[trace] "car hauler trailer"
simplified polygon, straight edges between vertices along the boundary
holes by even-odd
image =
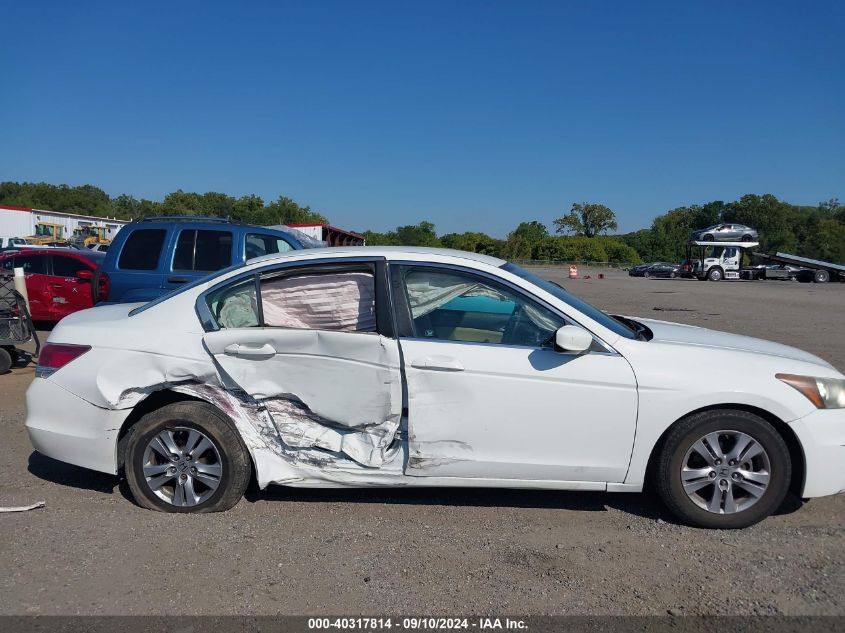
[[[741,265],[742,253],[759,246],[759,242],[744,242],[732,241],[726,242],[704,241],[688,241],[686,245],[686,259],[682,267],[682,275],[697,278],[701,280],[718,281],[725,279],[740,279],[742,270]]]
[[[769,260],[802,268],[797,275],[798,282],[806,282],[824,283],[830,281],[834,281],[845,282],[845,265],[835,264],[828,262],[778,252],[774,255],[770,255],[755,253],[755,255],[763,258]]]

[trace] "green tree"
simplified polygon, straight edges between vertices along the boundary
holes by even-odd
[[[444,235],[439,238],[444,247],[494,256],[500,256],[505,242],[494,238],[481,232],[466,232],[461,234],[453,233]]]
[[[436,247],[442,245],[436,234],[434,224],[428,221],[422,221],[415,225],[408,225],[397,227],[396,232],[397,239],[399,244],[409,246],[423,246]]]
[[[573,203],[570,213],[554,220],[557,232],[562,233],[569,232],[579,236],[593,237],[611,230],[615,231],[618,227],[615,214],[611,209],[604,205],[591,203]]]
[[[363,233],[367,245],[376,246],[394,246],[400,244],[395,231],[391,231],[382,233],[369,230],[365,230]]]

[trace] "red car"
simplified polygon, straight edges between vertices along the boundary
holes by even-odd
[[[55,322],[71,313],[91,307],[108,296],[109,282],[107,275],[97,272],[98,266],[104,258],[104,254],[85,250],[50,248],[28,248],[15,251],[0,252],[0,268],[7,270],[20,267],[24,269],[32,320]],[[91,292],[95,283],[97,291]]]

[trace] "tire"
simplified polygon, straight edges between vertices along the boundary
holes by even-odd
[[[673,279],[677,276],[675,272],[673,271],[674,272],[670,272],[669,277]]]
[[[0,348],[0,374],[4,374],[8,372],[12,367],[13,361],[11,354],[4,348]]]
[[[250,456],[240,436],[227,416],[214,406],[204,402],[189,401],[173,403],[146,415],[131,429],[126,445],[125,472],[128,485],[135,500],[140,506],[153,510],[177,513],[203,513],[225,511],[236,505],[242,497],[250,481],[251,469]],[[166,443],[179,452],[169,451],[176,459],[164,457]],[[155,489],[149,482],[148,477],[154,482],[157,478],[160,486]],[[193,452],[188,450],[189,441],[194,444]],[[145,475],[145,464],[149,471]]]
[[[714,241],[714,236],[711,234],[707,234],[703,236],[702,240],[705,241],[710,241],[710,242]]]
[[[656,488],[667,508],[681,520],[695,527],[719,529],[739,529],[755,524],[775,512],[783,502],[790,484],[792,469],[789,451],[783,439],[767,421],[746,411],[726,409],[707,411],[692,415],[678,422],[668,435],[654,471]],[[716,438],[719,458],[710,453],[707,446],[707,438]],[[731,464],[731,450],[741,449],[739,464]],[[684,470],[689,494],[684,488]],[[706,459],[696,448],[709,455]],[[742,447],[747,438],[752,442]]]
[[[649,271],[645,271],[643,274],[643,277],[648,278],[652,275],[650,273]]]
[[[747,234],[745,235],[743,235],[741,239],[742,242],[751,242],[752,240],[752,236]]]
[[[718,282],[722,279],[723,275],[721,268],[715,267],[709,270],[706,277],[708,281]]]
[[[813,276],[813,281],[816,283],[825,283],[829,281],[829,275],[828,271],[820,269],[821,270],[816,270]]]

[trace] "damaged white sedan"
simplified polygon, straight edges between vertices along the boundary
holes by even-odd
[[[790,487],[805,498],[832,494],[845,490],[845,377],[820,358],[784,345],[672,323],[610,316],[519,267],[491,257],[445,250],[367,247],[295,251],[254,260],[144,305],[110,305],[79,312],[58,323],[41,354],[36,377],[27,393],[27,429],[36,451],[59,460],[111,474],[123,473],[139,505],[168,512],[218,512],[236,505],[253,475],[259,486],[461,486],[639,492],[649,476],[669,508],[686,522],[704,527],[733,528],[750,525],[776,510]]]

